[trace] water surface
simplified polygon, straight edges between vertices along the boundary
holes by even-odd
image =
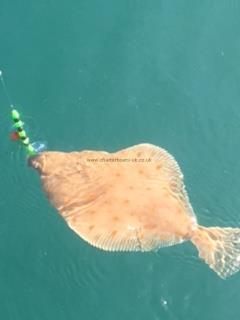
[[[50,150],[69,150],[92,149],[114,151],[137,143],[148,142],[164,147],[176,157],[184,173],[187,190],[200,223],[209,226],[239,226],[240,200],[239,196],[240,182],[239,146],[240,126],[240,88],[240,42],[238,32],[240,28],[240,6],[238,1],[217,0],[196,2],[184,1],[92,1],[62,0],[58,1],[2,0],[0,14],[0,33],[1,45],[0,64],[13,99],[26,123],[33,140],[47,140]],[[89,246],[69,229],[43,196],[37,174],[27,166],[24,155],[20,147],[8,140],[8,130],[10,126],[8,105],[4,95],[0,93],[0,125],[1,129],[0,156],[0,262],[0,318],[6,320],[72,320],[83,319],[119,320],[197,319],[215,320],[238,319],[240,315],[239,304],[240,273],[226,281],[222,280],[197,258],[197,250],[189,243],[163,249],[156,253],[106,253]]]

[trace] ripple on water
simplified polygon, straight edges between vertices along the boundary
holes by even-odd
[[[1,188],[4,194],[4,201],[11,203],[14,201],[15,208],[17,212],[19,211],[27,213],[33,209],[40,208],[41,202],[39,195],[39,183],[35,182],[39,181],[33,176],[37,174],[27,165],[27,160],[26,153],[23,146],[19,142],[10,140],[9,135],[11,131],[11,121],[5,117],[1,122],[0,133],[2,138],[1,143]],[[30,117],[25,121],[28,121],[29,130],[35,137],[36,128],[35,121]]]

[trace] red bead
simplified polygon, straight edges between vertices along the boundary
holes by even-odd
[[[11,140],[16,141],[20,139],[18,132],[14,132],[16,131],[12,132],[11,131],[10,138]]]

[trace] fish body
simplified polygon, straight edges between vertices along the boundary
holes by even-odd
[[[240,256],[240,244],[233,243],[231,251],[224,247],[225,239],[238,237],[239,229],[225,228],[207,228],[198,226],[197,219],[189,200],[184,184],[183,175],[177,162],[165,149],[149,144],[141,144],[112,153],[101,151],[83,151],[66,153],[62,152],[43,152],[29,160],[30,164],[40,173],[43,188],[52,204],[66,221],[70,228],[74,230],[78,235],[92,245],[107,251],[144,251],[157,250],[162,247],[171,246],[190,239],[197,247],[200,256],[223,278],[236,272],[240,266],[240,261],[235,262],[235,258]],[[234,261],[229,260],[230,255]]]

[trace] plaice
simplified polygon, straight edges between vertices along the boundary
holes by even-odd
[[[114,251],[145,251],[156,250],[162,247],[169,246],[189,240],[197,247],[200,256],[221,278],[225,278],[237,272],[240,268],[240,228],[233,228],[205,227],[198,225],[184,186],[182,173],[176,161],[168,152],[161,148],[150,144],[141,144],[113,153],[100,151],[60,152],[43,152],[35,157],[30,157],[29,164],[39,171],[44,191],[53,205],[66,221],[70,228],[74,230],[78,235],[92,245],[105,250]]]

